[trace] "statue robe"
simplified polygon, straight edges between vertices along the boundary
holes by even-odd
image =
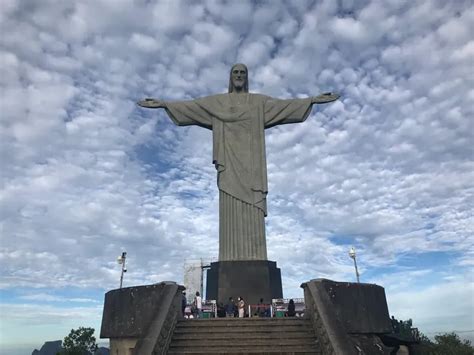
[[[213,130],[213,161],[218,173],[217,182],[220,193],[219,200],[219,261],[240,260],[267,260],[264,217],[267,215],[266,196],[268,194],[264,129],[277,125],[304,121],[309,115],[312,105],[310,98],[281,100],[258,94],[243,93],[239,94],[231,93],[210,96],[190,101],[166,102],[166,112],[175,124],[181,126],[196,125]]]

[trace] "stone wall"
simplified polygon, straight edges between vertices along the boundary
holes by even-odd
[[[173,282],[163,282],[158,284],[125,288],[106,292],[100,338],[110,338],[111,355],[129,355],[138,354],[142,355],[155,354],[165,354],[169,345],[177,320],[181,317],[181,303],[183,286],[180,286]]]
[[[339,282],[323,279],[315,279],[300,285],[304,290],[306,310],[312,320],[313,327],[323,349],[324,354],[350,355],[357,354],[379,354],[388,355],[394,349],[384,345],[378,335],[392,332],[384,290],[381,286],[370,284]]]

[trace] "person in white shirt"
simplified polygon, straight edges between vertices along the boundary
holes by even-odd
[[[243,318],[245,313],[244,306],[245,308],[245,303],[242,297],[239,297],[238,299],[238,303],[237,303],[239,318]]]
[[[195,295],[194,301],[194,305],[196,309],[197,314],[197,318],[202,318],[202,299],[199,292],[197,291]]]

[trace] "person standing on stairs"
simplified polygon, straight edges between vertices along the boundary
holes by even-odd
[[[238,310],[239,318],[243,318],[245,313],[245,303],[242,297],[239,297],[237,307],[238,305]]]
[[[181,308],[182,310],[182,316],[185,317],[185,311],[187,304],[186,294],[184,291],[182,294]]]
[[[285,315],[287,317],[294,317],[296,316],[295,305],[293,299],[290,299],[288,306],[287,311]]]
[[[228,303],[226,304],[225,309],[226,313],[226,317],[234,317],[235,310],[235,306],[234,301],[232,297],[229,297]]]
[[[202,299],[199,292],[197,291],[195,295],[194,301],[194,305],[196,309],[197,314],[197,318],[202,318]]]

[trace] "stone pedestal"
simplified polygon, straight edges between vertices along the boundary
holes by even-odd
[[[276,262],[264,260],[249,260],[247,261],[223,261],[211,263],[211,267],[207,272],[206,299],[214,299],[225,304],[229,297],[233,297],[235,302],[238,297],[243,297],[246,304],[258,304],[260,299],[263,298],[265,303],[270,303],[273,298],[283,298],[280,268],[277,268]]]

